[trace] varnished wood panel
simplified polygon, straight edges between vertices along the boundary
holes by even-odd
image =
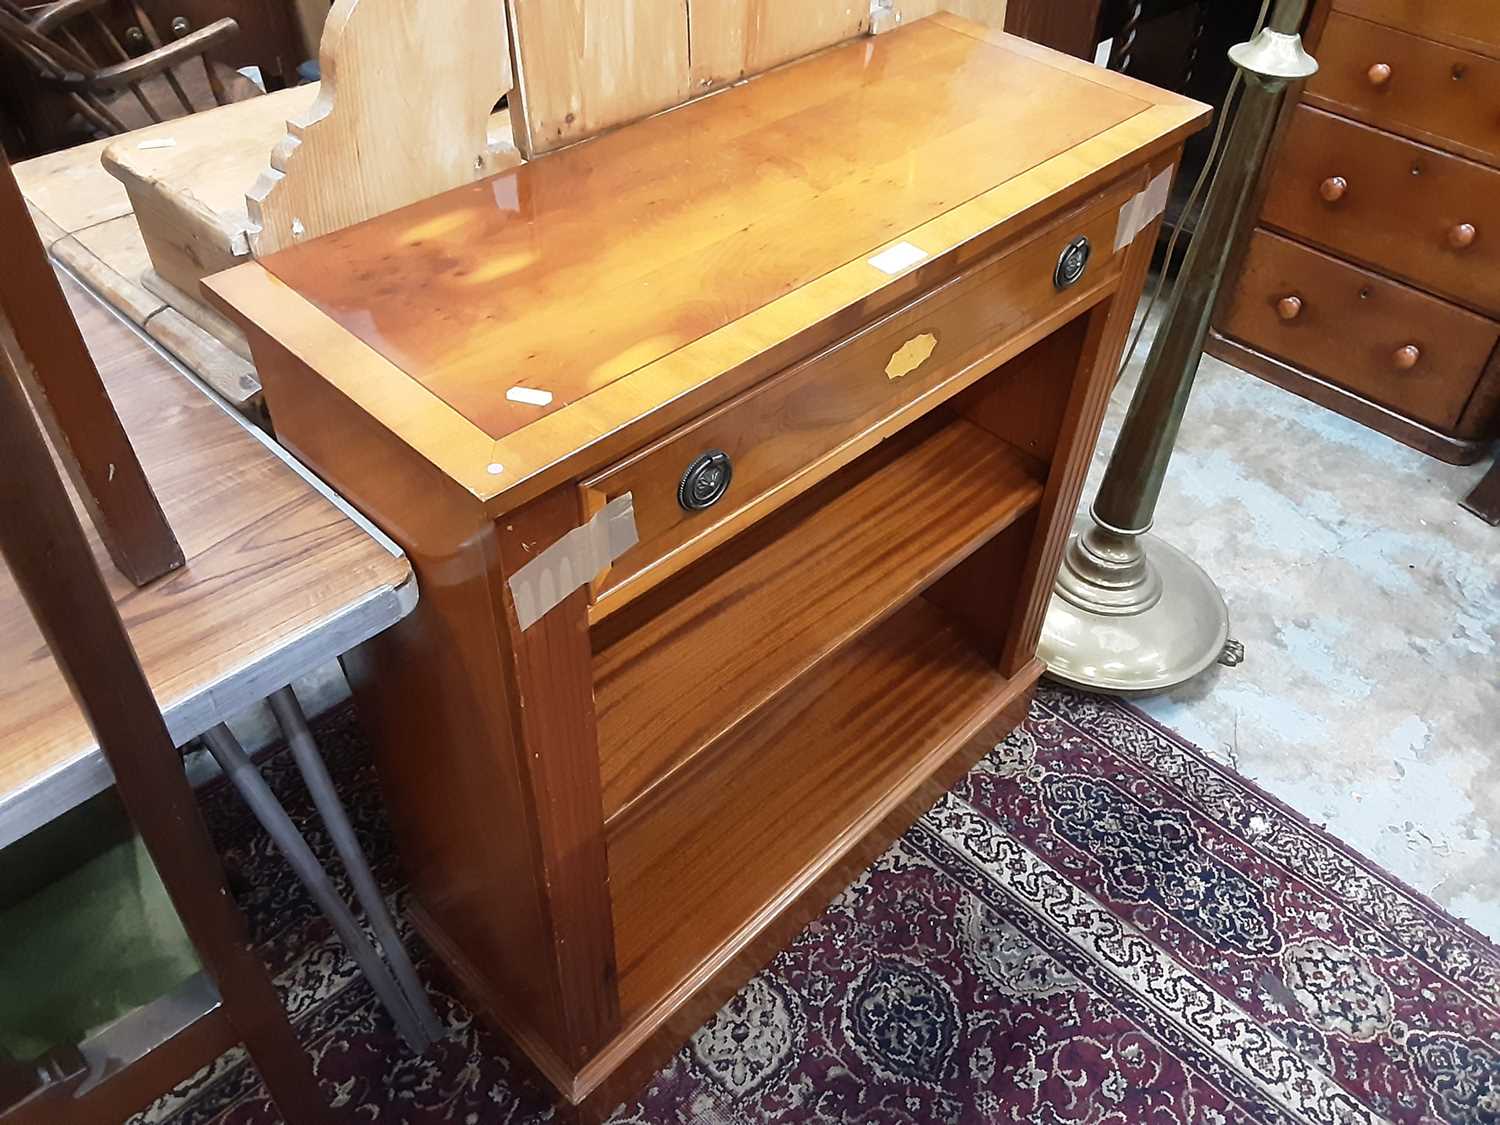
[[[1330,18],[1317,55],[1321,69],[1307,84],[1305,100],[1310,104],[1491,164],[1500,164],[1500,61],[1335,12]],[[1390,74],[1380,83],[1371,80],[1371,70],[1386,66]]]
[[[1500,348],[1496,348],[1480,375],[1474,391],[1462,414],[1456,431],[1458,436],[1465,439],[1483,439],[1500,432]]]
[[[518,626],[508,586],[502,586],[507,642],[503,647],[509,680],[516,745],[521,749],[537,835],[537,866],[546,897],[552,942],[567,954],[556,958],[558,1044],[568,1065],[578,1070],[604,1046],[618,1029],[619,1015],[613,933],[606,890],[608,882],[592,675],[586,589],[580,589],[524,631]],[[514,513],[496,528],[501,573],[509,577],[580,523],[576,490],[564,487]]]
[[[1252,240],[1242,281],[1222,325],[1223,332],[1261,351],[1323,375],[1374,400],[1442,430],[1454,430],[1500,337],[1500,325],[1403,285],[1267,232],[1257,232]],[[1417,348],[1414,364],[1404,366],[1404,348]]]
[[[1144,188],[1141,163],[1171,150],[1206,121],[1209,107],[946,14],[931,18],[934,27],[1043,65],[1037,77],[1043,88],[1062,75],[1141,102],[1146,109],[1076,145],[1006,178],[902,235],[929,253],[928,261],[894,278],[870,267],[864,257],[828,264],[816,279],[590,393],[577,403],[549,411],[498,441],[257,263],[235,268],[204,283],[213,302],[238,322],[272,324],[284,344],[419,456],[461,484],[498,516],[568,480],[591,474],[887,311],[1046,220],[1047,216],[1120,182]],[[633,127],[613,158],[629,162],[644,148],[633,138],[666,118]],[[1029,120],[1047,120],[1051,102],[1032,98]],[[511,385],[512,372],[495,370],[495,400]],[[907,41],[916,29],[908,27],[881,37],[882,41]],[[597,152],[611,137],[580,147]],[[1015,134],[1028,137],[1039,130],[1021,125]],[[433,334],[452,333],[451,325],[439,324]],[[955,158],[969,164],[972,150]]]
[[[615,816],[653,784],[697,755],[712,739],[741,720],[799,675],[958,561],[1037,502],[1042,491],[1035,466],[992,436],[956,419],[914,445],[909,435],[892,439],[756,530],[763,549],[705,568],[712,576],[688,589],[664,588],[652,616],[603,649],[595,659],[594,690],[600,730],[599,759],[607,815]]]
[[[498,529],[476,502],[430,466],[405,460],[394,438],[342,404],[336,391],[310,374],[280,346],[252,330],[251,343],[269,394],[287,407],[278,412],[279,435],[351,502],[368,512],[404,547],[420,582],[421,598],[411,615],[343,659],[376,749],[379,777],[428,940],[456,966],[480,964],[484,970],[464,979],[475,1002],[517,1042],[561,1090],[570,1090],[576,1065],[569,1057],[578,1019],[595,1020],[601,1010],[566,1012],[552,942],[551,902],[544,884],[538,818],[553,811],[538,799],[516,717],[518,680],[503,645],[507,636]],[[607,924],[608,906],[603,887],[594,888],[604,906],[593,915]]]
[[[91,353],[188,561],[182,570],[139,590],[113,569],[96,535],[91,544],[159,704],[165,708],[240,668],[371,591],[408,581],[409,565],[380,546],[243,429],[77,284],[64,277],[64,289]],[[0,649],[11,655],[0,688],[0,791],[7,794],[93,749],[94,740],[8,575],[0,572]]]
[[[808,283],[833,267],[873,253],[889,239],[1147,109],[1145,100],[1062,72],[1042,61],[926,22],[825,54],[617,133],[267,259],[266,267],[497,440]],[[545,409],[507,400],[505,392],[518,383],[553,395]],[[1030,95],[1043,84],[1049,89],[1047,130],[1026,129],[1036,110]],[[637,314],[643,306],[656,310],[645,334]],[[632,238],[617,237],[627,214]]]
[[[1037,237],[971,269],[907,307],[787,371],[583,484],[594,508],[628,490],[633,497],[640,542],[617,561],[599,585],[596,610],[605,610],[674,572],[730,530],[745,527],[747,508],[767,512],[800,493],[799,478],[807,474],[809,485],[839,466],[841,450],[874,428],[889,429],[916,410],[929,408],[993,367],[992,349],[1017,338],[1033,323],[1057,313],[1118,272],[1112,248],[1120,208],[1128,193],[1120,191],[1060,219]],[[691,513],[681,507],[676,493],[683,472],[699,454],[716,449],[729,454],[734,470],[729,492],[710,509]],[[1097,249],[1077,287],[1059,291],[1051,274],[1068,243],[1085,235]]]
[[[1486,440],[1470,440],[1456,437],[1401,414],[1317,373],[1303,369],[1216,331],[1210,334],[1206,352],[1242,370],[1375,430],[1439,460],[1456,465],[1471,464],[1484,456],[1492,443]]]
[[[381,764],[404,852],[416,855],[419,925],[477,1002],[586,1116],[597,1120],[847,879],[968,761],[976,731],[1007,729],[1035,677],[1034,638],[1156,230],[1141,231],[1122,265],[1111,255],[1121,206],[1170,163],[1205,108],[995,31],[943,15],[791,65],[712,97],[534,162],[523,176],[505,176],[209,281],[210,292],[245,323],[272,400],[282,436],[409,548],[425,589],[414,619],[350,662],[379,722]],[[876,424],[838,446],[838,475],[796,473],[797,451],[766,472],[766,488],[810,486],[694,557],[681,572],[588,626],[577,590],[525,631],[514,622],[505,579],[599,500],[579,485],[768,381],[871,325],[1001,253],[1053,238],[1079,206],[1098,223],[1097,267],[1072,291],[973,337],[961,321],[940,326],[972,341],[942,363],[972,364],[974,380],[1066,325],[1064,342],[1032,376],[1058,380],[1057,403],[1024,412],[1017,439],[1049,452],[1048,463],[1006,454],[1026,469],[1024,501],[975,472],[1003,442],[930,394],[871,402]],[[606,825],[603,758],[663,710],[682,728],[659,745],[707,749]],[[591,1007],[592,1030],[617,1029],[587,1062],[563,1004]],[[978,568],[941,603],[918,595],[964,555]],[[863,407],[831,391],[813,423],[841,432]],[[906,240],[919,260],[889,275],[867,262],[869,254]],[[967,439],[920,472],[915,451],[939,432]],[[613,925],[618,1008],[596,989],[610,967],[598,924]],[[553,402],[523,410],[504,393],[517,386],[553,392]],[[911,337],[895,333],[872,356],[881,374]],[[590,849],[608,839],[608,880],[588,876]],[[861,480],[890,468],[889,484],[857,504]],[[1037,284],[1050,286],[1055,256],[1036,252]],[[614,727],[607,693],[635,711]],[[843,501],[855,506],[824,528],[817,520]],[[667,670],[650,664],[666,651],[689,655]],[[592,751],[602,790],[596,798],[584,762]],[[895,380],[925,378],[920,361]]]
[[[1009,32],[1084,59],[1092,59],[1098,36],[1099,20],[1102,0],[1011,0],[1003,26]]]
[[[688,776],[611,840],[610,860],[615,906],[622,1008],[628,1018],[639,1018],[695,976],[706,976],[752,937],[772,914],[843,852],[988,719],[1030,679],[1008,680],[976,656],[964,636],[920,598],[802,681],[713,750],[713,767]]]
[[[1261,218],[1266,224],[1484,312],[1500,313],[1500,171],[1303,105],[1295,110]],[[1336,200],[1326,198],[1322,186],[1331,179],[1341,179],[1346,187]],[[1453,243],[1454,232],[1466,224],[1475,228],[1472,240],[1462,247]]]
[[[1432,39],[1476,50],[1500,57],[1500,9],[1490,0],[1333,0],[1333,10],[1402,29]]]
[[[946,10],[995,27],[1005,26],[1007,0],[892,0],[880,10],[866,0],[633,0],[629,3],[571,0],[563,5],[531,0],[511,0],[511,15],[516,31],[519,78],[514,131],[525,152],[539,154],[560,148],[871,31],[884,30]],[[1055,23],[1064,28],[1072,22],[1071,13]]]

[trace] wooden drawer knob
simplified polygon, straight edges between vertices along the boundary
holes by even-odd
[[[1421,349],[1415,345],[1410,344],[1397,349],[1393,354],[1393,364],[1399,370],[1410,370],[1415,367],[1421,357]]]
[[[1451,228],[1448,234],[1448,239],[1451,246],[1456,249],[1465,249],[1473,244],[1477,236],[1477,228],[1471,223],[1462,223]]]
[[[1376,63],[1370,67],[1367,73],[1367,77],[1370,84],[1375,87],[1384,87],[1390,80],[1392,76],[1392,69],[1387,63]]]
[[[1279,300],[1276,307],[1278,315],[1282,321],[1291,321],[1297,319],[1302,311],[1303,303],[1299,296],[1289,295]]]
[[[1342,199],[1348,190],[1348,183],[1343,177],[1335,176],[1324,180],[1320,186],[1320,194],[1326,202],[1335,203]]]

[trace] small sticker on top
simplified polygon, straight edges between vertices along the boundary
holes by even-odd
[[[506,393],[507,400],[532,406],[543,407],[550,405],[553,399],[553,394],[545,390],[517,386],[513,386]]]
[[[889,275],[897,275],[928,258],[929,254],[913,244],[903,241],[892,246],[868,259],[869,264]]]

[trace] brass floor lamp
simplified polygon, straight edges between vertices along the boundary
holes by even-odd
[[[1040,652],[1052,677],[1097,691],[1132,695],[1160,691],[1190,679],[1218,660],[1228,640],[1229,622],[1225,601],[1209,575],[1186,555],[1150,532],[1162,485],[1203,350],[1213,308],[1235,240],[1261,171],[1288,85],[1316,73],[1317,64],[1303,49],[1299,33],[1309,0],[1279,0],[1266,26],[1254,39],[1229,51],[1245,86],[1217,174],[1092,507],[1075,525],[1044,626]]]

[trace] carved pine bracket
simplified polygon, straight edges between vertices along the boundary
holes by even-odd
[[[511,137],[492,138],[489,133],[493,107],[513,86],[505,9],[501,0],[338,0],[328,18],[319,50],[323,87],[307,112],[287,122],[287,135],[273,148],[270,165],[247,194],[250,250],[259,257],[482,178],[517,162]]]

